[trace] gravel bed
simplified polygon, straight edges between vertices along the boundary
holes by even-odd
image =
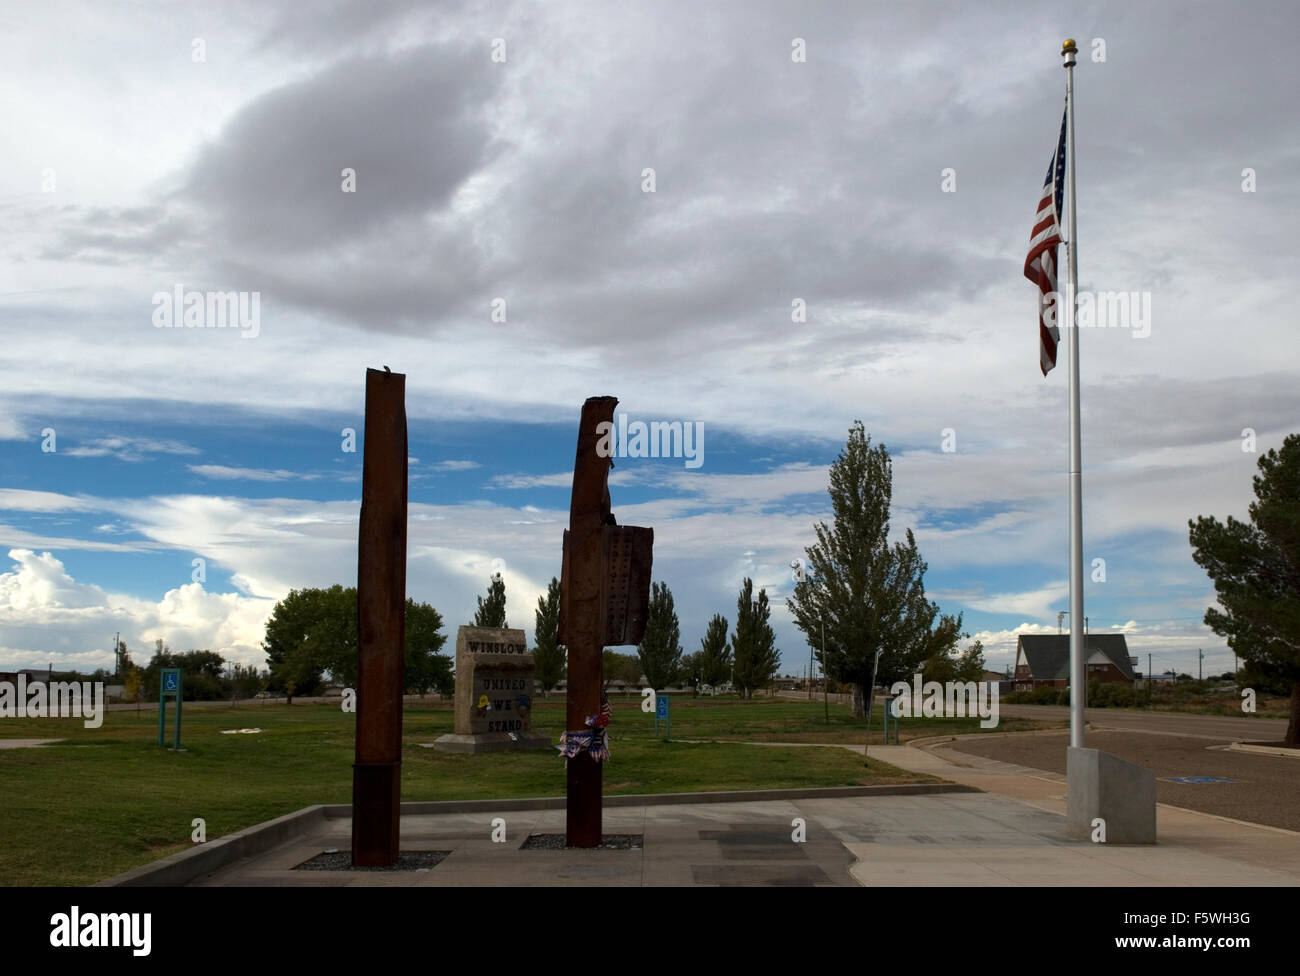
[[[400,852],[397,863],[391,866],[373,866],[358,867],[353,865],[351,851],[327,850],[296,866],[293,870],[326,871],[369,871],[384,872],[407,871],[428,871],[452,852],[449,851],[420,851]]]
[[[643,845],[643,835],[610,834],[601,836],[601,842],[596,849],[611,850],[641,850]],[[566,834],[534,834],[529,836],[522,846],[521,850],[566,850]]]

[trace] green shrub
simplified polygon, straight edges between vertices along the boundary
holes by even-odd
[[[1058,694],[1058,689],[1051,686],[1043,686],[1033,690],[1032,695],[1034,704],[1051,705],[1057,704]]]
[[[1104,683],[1095,688],[1090,688],[1090,706],[1095,707],[1133,707],[1137,701],[1133,689],[1124,683]]]

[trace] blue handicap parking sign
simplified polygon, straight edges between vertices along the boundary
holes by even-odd
[[[165,690],[170,691],[177,691],[177,674],[165,674]]]
[[[656,697],[656,718],[667,718],[669,713],[669,700],[667,696],[661,695]]]

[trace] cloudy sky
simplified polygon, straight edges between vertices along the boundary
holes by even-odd
[[[1300,346],[1290,312],[1300,177],[1294,46],[1300,19],[1294,4],[638,3],[47,3],[12,4],[0,18],[0,219],[0,668],[110,666],[115,632],[143,659],[155,639],[256,663],[266,614],[293,587],[355,584],[361,453],[345,450],[345,428],[362,429],[365,368],[406,373],[410,440],[409,594],[466,623],[494,565],[505,569],[509,623],[531,631],[536,598],[559,568],[578,415],[586,396],[616,395],[627,418],[703,424],[703,460],[619,458],[610,489],[618,521],[655,527],[655,576],[674,591],[688,652],[715,611],[733,621],[742,578],[768,589],[786,672],[805,668],[809,649],[784,607],[791,567],[828,513],[827,472],[857,418],[894,459],[893,534],[915,528],[931,597],[984,641],[992,666],[1010,662],[1016,633],[1053,632],[1068,602],[1067,369],[1039,374],[1034,288],[1022,275],[1025,247],[1063,108],[1062,38],[1076,37],[1080,289],[1145,295],[1150,314],[1082,330],[1085,561],[1105,568],[1085,589],[1091,630],[1123,630],[1145,666],[1228,669],[1232,654],[1200,621],[1214,589],[1191,558],[1186,520],[1199,514],[1244,516],[1258,454],[1300,427]],[[160,317],[174,292],[244,292],[249,319],[192,329]]]

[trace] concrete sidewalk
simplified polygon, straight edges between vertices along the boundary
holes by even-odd
[[[295,866],[329,848],[348,849],[351,825],[348,816],[319,820],[279,846],[195,880],[198,885],[503,886],[775,885],[780,886],[1109,886],[1300,885],[1300,834],[1162,806],[1158,810],[1160,844],[1153,847],[1117,847],[1064,838],[1064,781],[1060,776],[970,756],[931,742],[930,746],[871,746],[871,757],[977,788],[986,792],[694,803],[654,803],[605,809],[604,833],[642,835],[637,850],[556,851],[520,849],[531,833],[564,833],[563,809],[509,810],[403,816],[402,850],[450,851],[442,863],[422,872],[293,871]],[[493,819],[505,820],[506,842],[492,842]],[[792,841],[796,817],[806,821],[806,843]]]
[[[941,742],[925,746],[871,746],[870,756],[909,770],[923,772],[984,790],[986,794],[935,798],[991,817],[986,834],[996,834],[988,844],[954,834],[950,826],[929,830],[930,840],[890,845],[846,843],[857,859],[851,873],[864,884],[1073,885],[1196,886],[1300,885],[1300,833],[1263,826],[1158,804],[1156,846],[1112,846],[1064,840],[1066,782],[1064,776],[965,754]],[[1028,828],[1019,837],[1009,837],[1004,829],[1020,822]]]

